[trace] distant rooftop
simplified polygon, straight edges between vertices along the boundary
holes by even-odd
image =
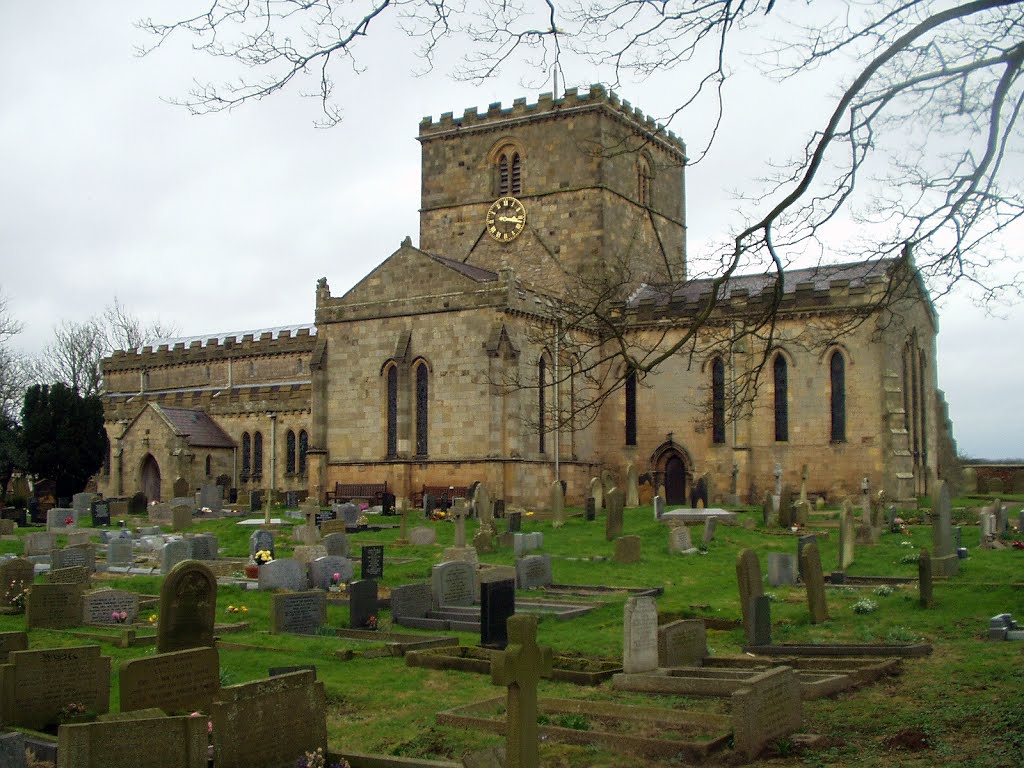
[[[190,446],[203,447],[229,448],[234,447],[235,443],[211,417],[203,411],[190,409],[170,407],[154,404],[154,408],[165,418],[177,435],[184,437]]]
[[[310,336],[316,336],[316,324],[301,324],[240,331],[236,331],[181,337],[158,339],[132,351],[142,353],[148,349],[155,352],[159,347],[165,345],[170,349],[179,344],[183,344],[186,348],[198,340],[204,348],[211,341],[218,345],[222,345],[229,340],[240,342],[245,336],[250,335],[255,339],[259,339],[264,333],[271,333],[274,339],[278,338],[285,332],[289,332],[293,338],[300,330],[307,330]]]
[[[431,259],[478,282],[491,282],[498,280],[498,274],[490,270],[433,254],[424,251]]]

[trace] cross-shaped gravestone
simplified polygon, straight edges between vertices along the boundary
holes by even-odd
[[[507,621],[508,646],[506,650],[495,654],[491,661],[492,684],[508,687],[506,736],[507,740],[507,768],[537,768],[539,763],[537,717],[537,687],[540,676],[549,677],[552,671],[552,650],[548,647],[541,647],[536,644],[537,616],[532,614],[523,614],[510,616]]]
[[[457,548],[466,548],[465,525],[466,506],[464,499],[456,499],[453,505],[452,512],[455,519],[456,530],[455,533],[455,542],[454,546]]]

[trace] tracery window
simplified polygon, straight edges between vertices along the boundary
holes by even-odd
[[[296,463],[296,439],[295,434],[292,430],[288,430],[286,437],[286,474],[290,475],[295,473]]]
[[[415,368],[416,422],[416,456],[426,456],[428,452],[428,404],[429,396],[428,369],[425,362],[420,362]]]
[[[261,432],[255,432],[253,436],[252,463],[252,476],[259,479],[262,475],[263,463],[263,438]]]
[[[306,430],[301,430],[298,437],[298,471],[300,475],[305,476],[307,469],[308,437]]]
[[[242,464],[241,475],[243,480],[247,480],[251,472],[251,440],[249,432],[243,432],[242,439]]]

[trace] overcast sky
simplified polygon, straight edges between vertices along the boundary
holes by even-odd
[[[524,97],[533,103],[537,96],[512,72],[481,87],[453,82],[441,73],[414,78],[415,61],[403,36],[381,33],[377,47],[366,45],[365,74],[344,78],[344,124],[329,130],[316,129],[317,103],[288,93],[224,114],[195,117],[163,100],[186,92],[192,80],[218,76],[213,63],[178,44],[142,59],[132,49],[146,38],[132,26],[138,16],[164,16],[188,4],[166,0],[109,0],[94,3],[0,3],[0,284],[12,315],[25,324],[14,345],[31,354],[45,346],[59,320],[86,320],[118,299],[138,317],[174,323],[184,336],[313,322],[315,281],[326,276],[334,295],[340,295],[397,248],[406,234],[418,242],[419,146],[415,139],[419,118]],[[1023,457],[1024,313],[1019,305],[1002,309],[1002,318],[989,317],[960,294],[940,302],[939,385],[946,393],[960,451],[985,458]],[[728,94],[727,112],[714,154],[687,173],[688,218],[691,258],[704,242],[726,235],[735,203],[729,194],[766,175],[767,161],[799,148],[798,111],[819,124],[823,102],[764,80],[753,72],[742,73]],[[669,81],[620,87],[621,96],[657,117],[675,103]],[[706,134],[708,115],[691,113],[673,127],[694,151]],[[579,68],[580,79],[567,83],[586,87],[590,73]]]

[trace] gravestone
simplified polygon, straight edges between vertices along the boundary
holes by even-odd
[[[39,628],[66,629],[78,626],[82,618],[82,586],[77,584],[35,584],[29,588],[26,600],[26,626],[30,629]]]
[[[26,632],[14,631],[8,631],[6,632],[0,632],[0,664],[7,663],[10,652],[15,651],[28,650],[28,637]]]
[[[13,536],[16,529],[16,524],[14,520],[4,518],[0,518],[0,536]]]
[[[190,548],[188,542],[184,540],[176,540],[165,543],[161,551],[161,574],[168,575],[176,565],[189,559],[189,552]]]
[[[596,518],[596,500],[591,496],[586,499],[584,520],[588,522],[594,521]]]
[[[657,520],[661,520],[665,512],[665,505],[664,498],[657,494],[653,499],[653,506],[654,518]]]
[[[801,686],[795,671],[788,667],[777,667],[747,679],[744,683],[744,687],[731,693],[734,748],[737,754],[748,760],[754,760],[766,746],[799,730],[802,722]]]
[[[779,496],[779,504],[778,515],[780,528],[791,528],[794,523],[794,515],[793,496],[791,488],[787,485],[784,485]]]
[[[0,734],[0,766],[7,768],[26,768],[25,741],[25,737],[21,732],[11,731],[12,732]]]
[[[205,484],[199,487],[198,504],[201,508],[207,508],[216,513],[221,512],[223,507],[223,487],[217,484]]]
[[[314,560],[328,555],[326,548],[321,545],[298,545],[293,548],[292,559],[307,566]]]
[[[465,523],[466,511],[463,499],[458,498],[453,502],[452,513],[455,523],[455,536],[454,547],[458,549],[466,548]]]
[[[706,630],[704,621],[700,619],[682,619],[659,626],[657,630],[658,658],[658,667],[701,666],[707,653]]]
[[[816,535],[811,534],[798,537],[797,542],[797,552],[798,576],[801,581],[804,580],[802,553],[804,548],[810,544],[817,544],[817,539]]]
[[[480,645],[484,647],[503,649],[508,645],[507,621],[515,612],[515,581],[508,579],[480,583],[481,621],[481,636]]]
[[[391,589],[390,606],[391,614],[394,621],[399,623],[406,618],[425,618],[432,608],[431,587],[425,583],[414,583],[395,587]]]
[[[773,520],[775,512],[774,507],[775,503],[770,493],[766,492],[765,496],[762,503],[762,511],[763,525],[766,527],[770,526]]]
[[[64,508],[56,507],[48,510],[46,514],[47,531],[62,530],[69,526],[77,525],[77,511],[72,508]]]
[[[590,480],[589,497],[594,499],[595,509],[602,509],[604,506],[604,488],[600,479],[595,477]]]
[[[605,468],[600,475],[606,502],[607,505],[607,494],[618,485],[618,484],[613,474]]]
[[[317,633],[320,627],[326,623],[326,593],[320,590],[298,592],[278,593],[271,595],[271,634],[283,633],[312,635]]]
[[[477,517],[482,525],[488,525],[492,523],[493,519],[493,506],[489,492],[483,483],[479,483],[476,487],[473,493],[473,506]]]
[[[96,528],[103,526],[109,526],[111,523],[111,505],[109,501],[99,500],[92,502],[90,506],[90,513],[93,527]]]
[[[172,487],[173,489],[173,495],[176,497],[182,497],[189,494],[190,490],[188,481],[180,477],[175,479]]]
[[[473,565],[464,561],[449,561],[433,566],[431,576],[431,589],[434,605],[441,607],[446,605],[461,606],[472,605],[474,596],[474,577],[475,569]]]
[[[658,668],[658,634],[657,611],[654,598],[649,596],[636,596],[628,598],[624,608],[623,671],[627,674],[645,673]]]
[[[755,646],[767,646],[771,644],[771,599],[766,595],[761,595],[753,598],[752,605],[752,620],[753,628],[750,642]]]
[[[635,464],[631,462],[627,466],[626,470],[625,495],[625,506],[632,508],[639,506],[639,497],[638,474]]]
[[[139,611],[139,598],[137,593],[116,589],[104,589],[84,593],[82,599],[83,610],[82,621],[87,624],[131,624],[136,621]],[[122,613],[126,615],[124,620],[119,620]]]
[[[739,598],[743,625],[748,644],[753,639],[753,599],[763,594],[763,584],[759,561],[755,552],[750,549],[744,549],[738,554],[736,562],[736,571],[739,590]]]
[[[816,542],[805,545],[800,553],[800,557],[803,568],[803,579],[806,585],[808,605],[811,623],[816,624],[824,622],[828,619],[827,607],[825,597],[824,579],[819,552]]]
[[[935,576],[944,577],[951,577],[958,574],[960,561],[953,546],[952,537],[952,525],[951,521],[952,509],[950,493],[947,483],[942,480],[935,501],[935,508],[933,512],[933,553],[932,571]]]
[[[189,547],[189,559],[200,560],[217,560],[219,552],[219,543],[217,537],[211,534],[200,534],[187,539]]]
[[[211,647],[185,650],[142,657],[121,663],[119,672],[120,708],[122,712],[156,707],[169,714],[182,712],[207,711],[220,689],[220,672],[218,651]]]
[[[379,579],[383,578],[384,572],[384,545],[363,545],[361,552],[361,579]]]
[[[506,503],[504,499],[498,499],[493,501],[493,516],[496,518],[503,518],[505,515],[506,507]]]
[[[768,583],[773,587],[795,584],[797,579],[796,557],[789,553],[767,553]]]
[[[507,532],[512,533],[521,532],[522,513],[517,511],[518,512],[510,512],[507,517]]]
[[[148,520],[151,525],[164,526],[172,524],[172,512],[170,504],[159,502],[148,506]]]
[[[314,560],[308,566],[310,585],[315,589],[328,591],[333,583],[347,584],[353,580],[354,570],[352,562],[346,558],[328,555]],[[335,582],[334,578],[336,573],[338,577]]]
[[[323,683],[316,682],[313,671],[301,671],[252,682],[221,688],[218,698],[210,707],[214,764],[219,768],[293,768],[297,757],[321,749],[327,752],[326,713],[326,697]]]
[[[349,603],[350,627],[357,629],[375,627],[378,610],[378,586],[376,581],[372,579],[362,579],[349,584]]]
[[[133,551],[133,541],[129,538],[119,538],[114,539],[109,542],[107,552],[107,565],[123,567],[130,566],[133,562],[134,558]]]
[[[270,551],[271,557],[275,557],[274,542],[274,537],[271,531],[261,529],[253,532],[250,537],[249,548],[249,553],[250,559],[258,551]]]
[[[614,545],[613,561],[624,564],[634,564],[640,562],[641,558],[641,540],[639,536],[633,535],[628,536],[623,536],[615,540]]]
[[[321,536],[325,536],[337,533],[347,533],[348,527],[344,520],[334,519],[325,519],[320,524],[319,528]]]
[[[840,511],[838,569],[844,571],[854,562],[855,541],[853,516],[847,500]]]
[[[520,589],[535,589],[552,585],[552,566],[551,557],[547,555],[532,555],[518,559],[515,564],[516,574],[516,586]]]
[[[260,566],[258,580],[258,589],[264,591],[281,589],[292,591],[303,591],[307,589],[308,582],[306,565],[298,560],[287,558],[281,558]]]
[[[621,536],[623,529],[623,515],[624,495],[622,491],[616,488],[612,488],[607,494],[606,501],[606,540],[610,542]]]
[[[57,768],[178,768],[204,768],[207,764],[207,726],[203,718],[187,716],[168,717],[158,710],[111,716],[103,721],[67,725],[60,728],[57,745]]]
[[[88,492],[77,493],[72,496],[72,508],[77,512],[79,517],[82,517],[89,512],[90,506],[96,495]]]
[[[706,548],[713,540],[718,522],[716,518],[709,518],[705,520],[703,534],[703,544]]]
[[[931,608],[933,605],[933,588],[932,563],[927,549],[922,549],[918,559],[919,601],[921,608]]]
[[[72,567],[84,567],[90,572],[95,572],[95,550],[91,544],[86,544],[57,549],[50,551],[51,568],[56,569]]]
[[[24,604],[25,590],[32,585],[34,578],[34,564],[27,559],[17,557],[0,563],[0,588],[2,596],[0,600],[0,606],[7,608],[13,606],[17,602]]]
[[[706,477],[702,475],[694,484],[691,490],[690,497],[690,507],[695,509],[700,508],[707,508],[709,504],[708,491],[708,483]]]
[[[88,531],[74,531],[68,533],[66,539],[67,541],[66,548],[73,547],[79,547],[91,544],[91,533]]]
[[[100,655],[100,646],[93,645],[10,652],[8,662],[0,667],[0,720],[6,725],[14,725],[39,730],[57,721],[62,708],[70,702],[81,704],[89,711],[101,714],[109,711],[111,658]]]
[[[806,526],[809,520],[811,508],[809,502],[805,501],[797,501],[794,505],[794,523],[800,526]]]
[[[687,552],[693,549],[691,534],[689,528],[684,525],[680,525],[669,530],[669,553]]]
[[[360,516],[359,510],[356,504],[348,502],[341,504],[337,504],[333,507],[336,519],[343,520],[347,529],[358,529],[358,520]]]
[[[186,561],[176,564],[161,585],[157,630],[157,649],[159,653],[214,646],[214,628],[216,608],[217,584],[215,576],[208,567],[197,561]]]
[[[56,535],[51,533],[36,532],[31,533],[24,537],[25,556],[30,556],[49,555],[56,545]]]
[[[422,526],[411,529],[409,535],[410,543],[415,546],[428,546],[436,544],[436,533],[433,528]]]
[[[68,567],[51,570],[44,575],[48,584],[61,584],[76,585],[88,588],[91,584],[90,571],[83,566],[70,566]]]

